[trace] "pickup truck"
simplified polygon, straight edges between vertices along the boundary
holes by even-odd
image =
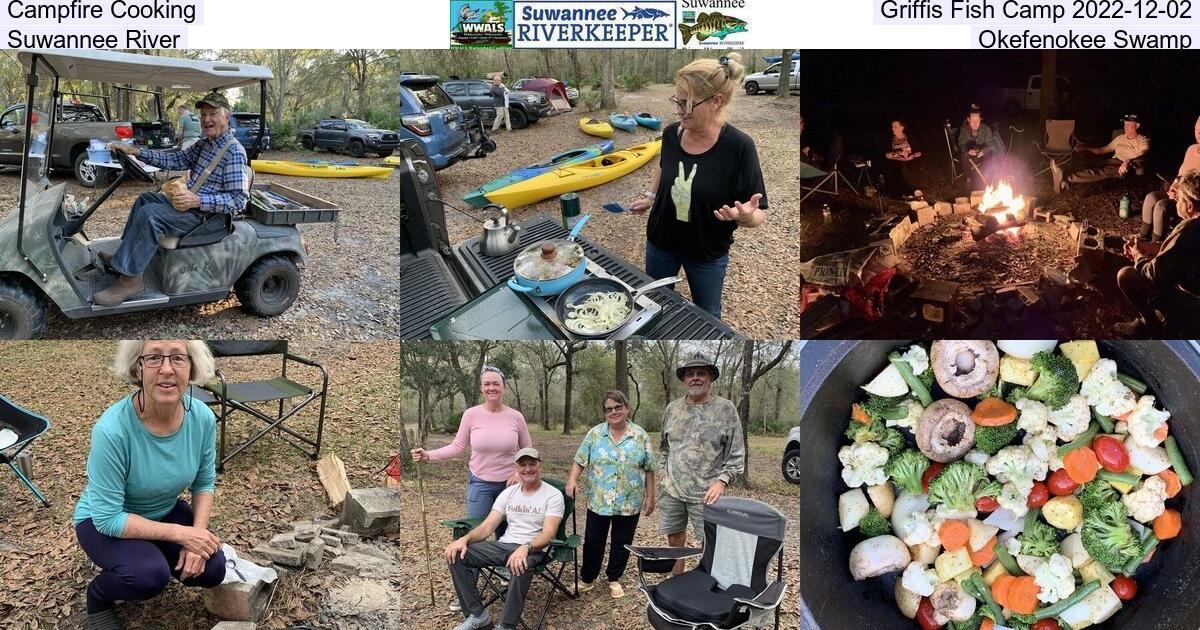
[[[381,157],[387,157],[394,151],[399,142],[399,135],[396,131],[377,129],[368,122],[356,119],[332,117],[321,120],[315,127],[300,130],[299,135],[302,146],[310,150],[326,149],[332,151],[348,151],[352,157],[361,158],[369,152],[375,153]]]
[[[999,92],[1004,111],[1009,117],[1014,117],[1025,111],[1038,111],[1041,107],[1041,97],[1042,77],[1039,73],[1029,76],[1023,88],[1002,88]],[[1071,87],[1069,79],[1060,75],[1057,79],[1058,83],[1058,91],[1060,102],[1064,105],[1069,102]]]
[[[513,252],[490,257],[481,253],[478,236],[456,243],[449,240],[446,218],[448,204],[443,199],[437,174],[420,141],[405,138],[399,145],[397,170],[400,181],[400,339],[574,340],[556,321],[551,300],[524,295],[506,286],[513,273],[513,261],[520,251],[543,240],[567,237],[567,231],[559,221],[542,213],[520,222],[519,245]],[[639,299],[639,313],[630,326],[624,326],[607,339],[647,338],[652,339],[732,339],[739,335],[732,328],[666,287],[645,293],[654,303],[646,307]],[[589,271],[598,270],[636,288],[652,281],[640,269],[586,237],[586,228],[578,239],[589,261]]]
[[[800,427],[796,426],[790,430],[787,442],[784,451],[784,456],[782,462],[782,473],[784,477],[788,482],[799,485],[801,483],[800,476]]]
[[[154,148],[171,148],[175,146],[173,127],[159,116],[159,121],[147,122],[112,121],[105,101],[103,106],[88,102],[63,100],[58,106],[51,150],[51,169],[72,169],[77,181],[83,186],[94,187],[103,179],[105,170],[86,164],[87,155],[86,151],[91,138],[113,142],[132,138],[136,145]],[[25,103],[8,106],[0,115],[0,165],[19,165],[22,159],[25,119]]]
[[[249,159],[258,159],[260,153],[271,149],[270,127],[264,128],[260,145],[257,149],[253,149],[254,142],[258,136],[259,128],[262,123],[262,118],[258,112],[231,112],[230,117],[230,128],[235,132],[235,136],[238,141],[247,150]]]
[[[459,79],[443,81],[442,87],[456,103],[466,111],[477,107],[483,116],[483,125],[491,125],[495,118],[495,109],[492,98],[490,81],[474,79]],[[551,114],[551,109],[548,98],[541,92],[514,90],[508,92],[510,121],[513,129],[521,129]]]

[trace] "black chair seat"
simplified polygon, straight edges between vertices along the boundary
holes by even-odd
[[[174,237],[169,236],[160,239],[160,246],[164,249],[180,249],[207,245],[219,242],[233,233],[233,215],[226,213],[211,213],[205,217],[204,221],[182,236]]]
[[[734,598],[752,599],[757,595],[749,586],[735,584],[722,591],[712,576],[703,572],[693,570],[668,579],[650,589],[650,597],[659,608],[681,618],[694,622],[707,622],[717,624],[725,622],[735,607]]]

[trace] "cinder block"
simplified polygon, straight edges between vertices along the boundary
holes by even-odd
[[[220,618],[234,621],[255,622],[264,620],[271,592],[275,583],[257,582],[253,584],[242,582],[233,582],[202,590],[203,601],[207,610]]]
[[[934,204],[934,208],[939,216],[945,216],[950,215],[953,211],[953,205],[948,202],[943,202],[939,201]]]
[[[932,224],[935,220],[937,216],[936,210],[926,204],[924,207],[916,209],[918,219],[918,223],[921,227]]]
[[[349,492],[343,505],[341,524],[348,526],[351,531],[363,536],[372,536],[399,530],[400,502],[400,494],[398,489],[377,487],[375,488],[353,489]]]

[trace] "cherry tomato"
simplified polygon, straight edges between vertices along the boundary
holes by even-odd
[[[1118,574],[1111,583],[1110,586],[1119,599],[1126,601],[1132,600],[1136,595],[1138,587],[1136,581],[1127,576]]]
[[[1052,618],[1040,620],[1033,624],[1032,630],[1061,630],[1060,626],[1056,620]]]
[[[1043,506],[1049,500],[1049,492],[1045,483],[1041,482],[1035,482],[1027,499],[1027,507],[1036,508]]]
[[[998,509],[1000,505],[997,499],[992,496],[984,496],[976,500],[975,505],[976,509],[983,512],[992,512]]]
[[[1120,441],[1110,436],[1099,436],[1092,442],[1092,448],[1101,466],[1107,470],[1114,472],[1123,472],[1129,465],[1130,461],[1128,452]]]
[[[1063,496],[1072,494],[1079,486],[1067,473],[1066,469],[1062,468],[1052,473],[1046,481],[1046,485],[1050,493],[1056,496]]]
[[[940,462],[931,462],[928,468],[922,476],[922,486],[925,493],[928,493],[931,480],[935,477],[945,468],[945,464]]]
[[[919,604],[916,615],[916,620],[919,624],[922,630],[938,630],[941,626],[934,620],[934,607],[928,597],[922,597]]]

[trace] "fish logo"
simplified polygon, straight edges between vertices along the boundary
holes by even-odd
[[[730,34],[742,32],[747,32],[747,21],[738,18],[724,15],[718,12],[711,13],[701,13],[697,19],[695,25],[680,24],[679,28],[683,38],[683,43],[687,44],[694,34],[700,42],[712,37],[718,38],[723,41]]]
[[[635,5],[634,10],[622,9],[624,11],[626,19],[632,18],[637,19],[656,19],[661,17],[665,17],[669,14],[661,10],[652,8],[640,8]]]

